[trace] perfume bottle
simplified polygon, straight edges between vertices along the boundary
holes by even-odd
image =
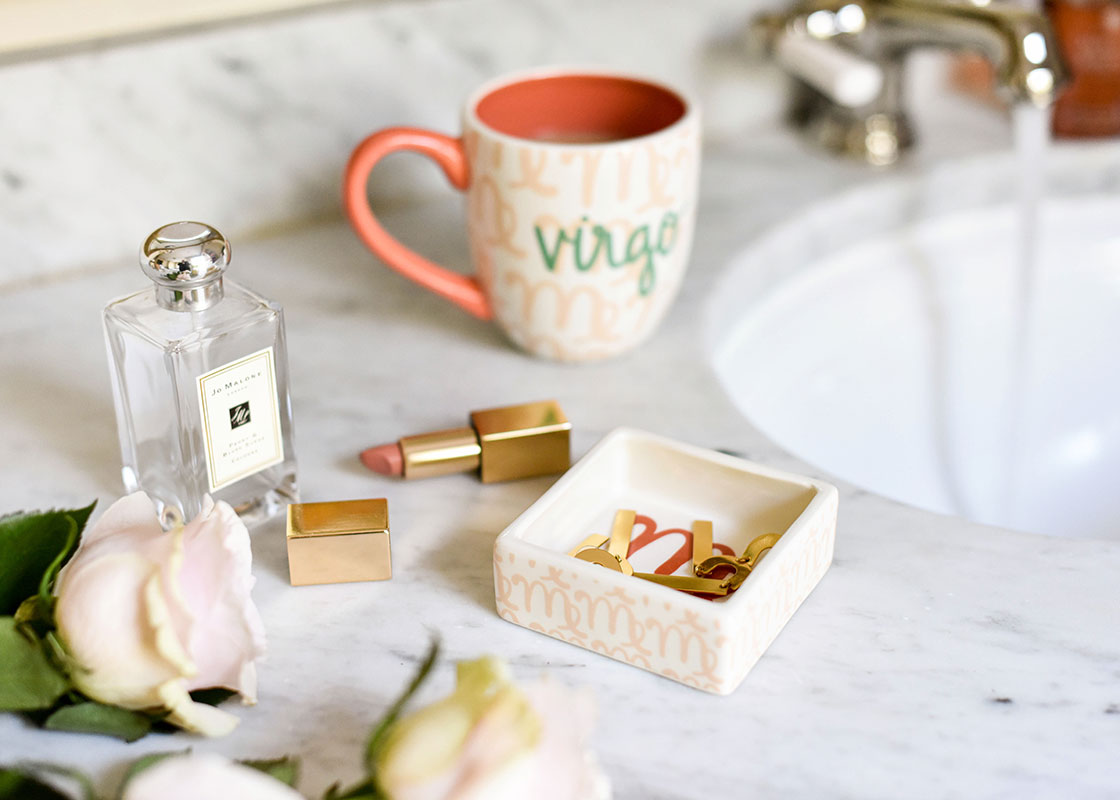
[[[298,499],[282,307],[222,277],[231,257],[231,246],[215,228],[196,222],[177,222],[157,229],[144,241],[140,256],[142,270],[155,285],[107,304],[103,313],[123,464],[122,475],[126,491],[144,490],[153,498],[165,529],[181,524],[199,514],[205,494],[229,503],[249,526],[264,520]]]

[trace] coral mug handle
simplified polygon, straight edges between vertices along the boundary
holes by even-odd
[[[488,320],[493,317],[492,308],[477,277],[460,275],[425,258],[402,244],[385,230],[372,213],[368,203],[367,188],[368,178],[375,165],[388,154],[402,150],[419,152],[432,158],[441,168],[452,185],[463,192],[470,184],[470,170],[462,140],[422,129],[398,127],[381,130],[369,136],[353,152],[344,173],[343,201],[350,222],[360,239],[389,266],[425,288],[450,300],[481,319]]]

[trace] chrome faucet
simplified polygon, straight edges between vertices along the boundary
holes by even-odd
[[[909,51],[927,46],[977,52],[992,64],[1001,93],[1010,101],[1049,106],[1067,79],[1067,71],[1050,25],[1044,16],[1008,6],[987,5],[987,0],[952,2],[944,0],[805,0],[788,13],[758,16],[751,25],[751,38],[797,79],[790,111],[793,122],[824,147],[881,166],[892,164],[913,143],[914,135],[902,102],[902,81],[905,59]]]

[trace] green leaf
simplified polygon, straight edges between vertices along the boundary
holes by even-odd
[[[48,649],[54,664],[58,665],[58,668],[66,674],[71,674],[74,669],[78,668],[77,662],[70,656],[58,638],[55,630],[51,630],[46,633],[42,637]]]
[[[218,687],[219,688],[201,689],[190,692],[190,696],[192,701],[212,706],[216,706],[236,695],[238,693],[232,690]]]
[[[45,729],[75,732],[101,734],[115,737],[130,742],[140,739],[151,731],[153,718],[144,713],[90,701],[60,708],[49,717],[44,724]]]
[[[73,800],[69,796],[58,791],[21,770],[9,767],[0,767],[0,800]]]
[[[80,535],[80,529],[74,517],[68,514],[64,518],[67,528],[67,535],[64,545],[51,562],[41,576],[38,588],[39,604],[53,616],[53,610],[54,598],[51,591],[56,577],[62,566],[70,557],[76,549]]]
[[[77,785],[81,790],[81,795],[84,800],[95,800],[95,793],[93,783],[87,775],[77,769],[45,762],[26,761],[18,764],[16,768],[17,773],[27,779],[33,780],[36,784],[46,787],[52,794],[30,796],[43,798],[70,797],[60,793],[52,787],[47,787],[32,776],[43,774],[60,777]],[[21,798],[25,795],[16,793],[15,797]],[[6,797],[0,791],[0,798]]]
[[[55,629],[51,606],[42,604],[39,595],[33,595],[22,602],[16,611],[14,616],[17,626],[28,629],[41,639]]]
[[[37,593],[45,573],[57,561],[60,568],[76,549],[78,536],[70,541],[71,521],[80,534],[94,507],[94,503],[82,509],[25,513],[21,512],[0,517],[0,614],[11,616],[25,598]]]
[[[400,716],[405,706],[411,698],[419,689],[430,673],[439,655],[440,646],[438,638],[433,638],[426,657],[410,684],[390,708],[385,715],[372,731],[366,747],[366,767],[369,774],[373,775],[376,756],[383,745],[392,726]]]
[[[298,780],[299,774],[299,761],[296,757],[287,756],[276,759],[260,760],[243,760],[238,763],[264,773],[290,787],[294,788]]]
[[[371,778],[354,786],[342,793],[338,783],[331,786],[325,794],[323,800],[387,800],[384,796],[375,786]]]
[[[69,680],[52,665],[39,642],[27,637],[12,617],[0,617],[0,711],[25,711],[48,708],[70,688]]]

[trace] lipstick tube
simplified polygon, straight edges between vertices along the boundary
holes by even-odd
[[[403,476],[405,480],[478,470],[482,482],[490,483],[551,474],[567,470],[570,465],[570,423],[556,401],[537,402],[471,412],[470,426],[404,437],[397,442],[372,447],[362,452],[361,460],[369,468],[382,474]]]

